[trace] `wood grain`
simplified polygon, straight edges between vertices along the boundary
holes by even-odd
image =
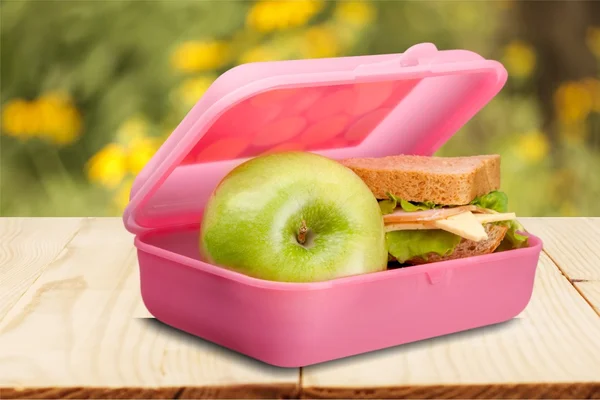
[[[0,399],[88,399],[92,398],[113,399],[248,399],[300,398],[300,391],[297,384],[258,384],[215,386],[181,387],[61,387],[50,387],[15,389],[14,388],[4,389],[0,388]]]
[[[69,241],[76,233],[82,220],[78,218],[0,218],[0,321],[34,281],[39,277],[44,268],[56,259]]]
[[[575,286],[579,291],[596,311],[600,316],[600,281],[588,281],[586,282],[576,282]],[[600,264],[598,267],[600,268]]]
[[[509,322],[357,356],[309,367],[303,369],[303,391],[316,398],[318,394],[335,397],[338,390],[341,397],[348,397],[352,387],[375,391],[372,397],[389,396],[394,392],[400,397],[438,397],[445,393],[443,397],[510,397],[515,387],[521,388],[518,397],[571,397],[569,393],[576,397],[596,396],[600,382],[600,318],[561,273],[546,255],[541,254],[533,295],[529,305],[521,315]],[[532,388],[540,388],[536,393]]]
[[[153,319],[133,317],[141,309],[133,237],[123,228],[121,219],[91,219],[83,222],[83,226],[61,254],[41,275],[0,322],[0,385],[3,389],[2,398],[48,396],[67,397],[144,396],[173,397],[184,390],[194,390],[219,398],[219,389],[247,385],[263,393],[277,393],[279,397],[297,392],[299,371],[295,369],[280,369],[265,365],[164,325]],[[16,391],[24,387],[31,392]]]
[[[569,279],[573,281],[592,280],[600,281],[600,218],[521,218],[519,219],[527,230],[541,238],[544,243],[544,250],[552,259]]]
[[[592,382],[579,383],[572,383],[500,384],[460,385],[433,385],[378,387],[374,388],[341,388],[337,387],[327,388],[304,388],[300,397],[315,399],[330,398],[347,399],[351,398],[370,399],[596,399],[600,398],[600,384]]]
[[[0,398],[378,398],[600,398],[600,317],[589,304],[600,307],[598,244],[600,240],[600,219],[522,219],[526,228],[541,237],[550,257],[542,253],[531,303],[520,316],[509,322],[309,367],[302,370],[271,367],[166,326],[150,317],[139,294],[139,275],[132,235],[125,231],[120,219],[49,219],[0,219]]]
[[[579,292],[600,316],[600,218],[522,218],[523,226],[544,240],[544,251],[548,254]]]

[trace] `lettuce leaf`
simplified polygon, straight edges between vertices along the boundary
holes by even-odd
[[[378,202],[382,213],[383,215],[390,214],[395,210],[397,206],[398,200],[396,197],[389,193],[386,193],[389,199],[387,200],[382,200]]]
[[[407,231],[394,231],[386,233],[386,240],[389,253],[397,259],[399,263],[403,263],[412,258],[419,257],[426,259],[428,254],[433,253],[443,256],[451,254],[460,241],[462,237],[443,230],[411,230]],[[507,226],[508,230],[501,244],[496,251],[500,251],[526,247],[528,243],[528,237],[518,232],[525,232],[524,227],[516,220],[493,222],[495,224]],[[379,202],[383,214],[392,213],[399,205],[404,211],[411,212],[443,207],[430,202],[416,203],[397,198],[387,192],[389,200],[384,200]],[[508,197],[504,192],[494,191],[476,198],[469,203],[501,213],[508,212]]]
[[[405,212],[411,212],[434,209],[444,207],[431,202],[412,202],[402,199],[396,197],[390,193],[386,193],[389,199],[378,201],[383,214],[391,214],[399,205]],[[493,210],[502,213],[508,212],[508,197],[504,192],[498,191],[493,191],[485,195],[477,197],[468,204],[476,205],[476,206]]]
[[[378,202],[382,214],[384,215],[393,213],[397,205],[395,201],[391,200],[382,200]]]
[[[405,211],[410,212],[425,210],[429,210],[437,207],[435,204],[431,202],[424,202],[420,203],[416,202],[411,202],[401,199],[400,200],[400,204],[401,208]]]
[[[421,257],[425,259],[429,253],[435,253],[442,256],[451,254],[461,240],[460,236],[441,230],[411,230],[407,231],[394,231],[386,233],[386,241],[389,253],[397,259],[399,263],[403,263],[414,257]]]
[[[389,214],[393,212],[399,205],[405,212],[410,212],[433,209],[434,208],[438,208],[442,207],[437,205],[432,202],[410,202],[403,199],[399,199],[390,193],[386,193],[389,199],[379,201],[379,205],[383,214]]]
[[[500,246],[499,245],[499,250],[506,249],[513,249],[525,247],[528,245],[528,237],[519,233],[520,232],[525,232],[524,228],[518,221],[514,220],[508,221],[502,221],[498,223],[503,225],[508,226],[507,232]]]
[[[490,209],[502,213],[508,212],[508,199],[507,195],[503,192],[499,191],[493,191],[485,195],[479,196],[469,203],[480,207]]]
[[[528,244],[528,237],[517,232],[520,231],[525,232],[524,228],[517,220],[515,220],[497,222],[496,224],[507,226],[508,230],[501,244],[498,249],[499,251],[524,247]],[[480,207],[490,209],[502,213],[508,212],[508,197],[504,192],[498,191],[493,191],[485,195],[478,197],[470,203]]]

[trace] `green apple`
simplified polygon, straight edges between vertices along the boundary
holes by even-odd
[[[220,183],[210,197],[205,208],[200,231],[200,247],[203,258],[212,263],[260,279],[288,282],[317,282],[347,276],[385,270],[387,266],[387,253],[382,215],[376,199],[366,185],[354,172],[333,160],[312,153],[300,152],[287,152],[256,157],[237,166]]]

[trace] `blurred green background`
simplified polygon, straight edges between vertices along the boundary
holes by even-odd
[[[24,0],[1,2],[1,78],[0,216],[119,216],[127,202],[131,180],[217,76],[237,64],[254,61],[402,52],[418,42],[433,42],[441,49],[464,48],[504,63],[510,78],[502,92],[444,146],[439,155],[461,155],[495,153],[502,155],[502,188],[509,196],[511,209],[521,216],[600,216],[600,1],[527,1],[357,1],[45,1]]]

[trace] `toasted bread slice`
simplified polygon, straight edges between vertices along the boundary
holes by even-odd
[[[500,188],[500,155],[489,155],[465,157],[434,157],[403,155],[378,158],[356,158],[341,160],[342,164],[354,171],[367,185],[378,199],[387,199],[387,192],[408,201],[419,202],[427,201],[442,205],[466,205],[475,198]]]
[[[488,239],[478,242],[470,241],[472,240],[462,239],[456,247],[453,253],[447,256],[441,256],[435,253],[429,254],[426,261],[419,257],[408,260],[405,264],[410,264],[415,265],[435,262],[460,258],[464,258],[491,253],[496,250],[502,241],[508,229],[506,226],[490,224],[486,224],[484,227],[488,235]]]

